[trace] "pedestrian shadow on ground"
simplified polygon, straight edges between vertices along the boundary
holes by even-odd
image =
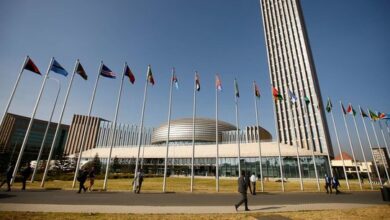
[[[265,210],[278,209],[285,207],[286,206],[270,206],[272,207],[268,207],[253,209],[250,210],[252,211],[261,211]]]
[[[0,199],[8,198],[13,197],[17,196],[16,195],[4,194],[0,194]]]

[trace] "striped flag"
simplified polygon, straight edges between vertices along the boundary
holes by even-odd
[[[172,80],[175,85],[176,89],[179,89],[179,86],[177,77],[175,73],[175,68],[173,68],[173,73],[174,71],[173,75]]]
[[[239,92],[238,84],[236,79],[234,79],[234,85],[235,95],[238,99],[240,97]]]
[[[349,104],[347,110],[348,113],[353,115],[354,117],[356,114],[356,112],[353,108],[351,104]]]
[[[151,84],[154,85],[155,83],[152,72],[151,67],[152,66],[148,65],[147,77],[147,81]]]
[[[116,74],[112,71],[105,65],[103,63],[102,68],[100,74],[101,76],[109,78],[116,78]]]
[[[197,71],[195,76],[196,90],[199,91],[200,91],[200,79]]]
[[[85,80],[89,79],[88,78],[88,77],[85,71],[80,62],[78,62],[76,69],[76,73],[77,73]]]
[[[260,98],[260,91],[255,81],[254,82],[254,93],[257,98]]]
[[[220,91],[222,91],[222,85],[219,74],[216,74],[216,88]]]
[[[131,70],[128,66],[129,65],[126,65],[125,74],[129,79],[130,83],[133,84],[134,84],[135,80],[134,74],[133,74]]]
[[[290,97],[290,101],[293,103],[296,103],[297,99],[297,98],[290,89],[288,89],[288,93]]]
[[[41,75],[42,75],[40,71],[36,65],[34,63],[30,57],[28,57],[28,59],[24,67],[22,68],[38,74]]]
[[[364,109],[360,108],[361,116],[364,117],[370,117],[362,110]]]
[[[283,97],[275,87],[273,87],[273,93],[272,91],[275,102],[277,100],[283,100]]]
[[[369,115],[371,119],[375,121],[378,120],[379,120],[379,118],[373,111],[369,110]]]

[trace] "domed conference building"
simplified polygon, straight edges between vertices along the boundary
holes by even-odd
[[[241,168],[260,175],[260,150],[264,178],[276,178],[280,176],[278,145],[269,132],[262,127],[248,126],[240,130],[238,137],[236,126],[226,122],[218,121],[219,173],[221,177],[231,177],[238,176],[238,145],[237,138],[239,139]],[[194,169],[196,176],[215,176],[217,148],[216,143],[216,119],[196,118],[195,125],[194,144],[193,143],[193,118],[183,118],[171,121],[170,125],[168,159],[168,175],[191,175],[192,150],[194,145]],[[134,125],[117,124],[112,142],[111,140],[112,123],[96,117],[91,117],[87,131],[85,150],[81,153],[83,161],[92,160],[97,154],[104,165],[106,164],[110,149],[112,143],[112,151],[111,162],[115,158],[122,164],[134,167],[138,151],[137,146],[139,127]],[[145,172],[151,174],[162,175],[164,171],[164,162],[166,154],[168,134],[168,125],[166,123],[154,128],[144,128],[141,136],[140,161]],[[317,168],[320,176],[329,171],[326,152],[318,152],[298,147],[302,173],[304,178],[316,178],[312,158],[314,152]],[[88,116],[75,115],[69,130],[68,138],[63,152],[70,157],[77,156],[81,143],[79,134],[85,127]],[[283,175],[287,178],[299,178],[297,160],[297,147],[286,144],[280,143],[280,150],[283,161]]]

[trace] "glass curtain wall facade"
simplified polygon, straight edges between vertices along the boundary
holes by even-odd
[[[279,93],[283,95],[284,99],[279,101],[275,102],[275,109],[277,117],[278,131],[281,143],[292,145],[296,145],[295,140],[297,140],[298,147],[309,149],[320,152],[327,152],[329,149],[329,154],[333,157],[333,151],[330,145],[329,132],[324,112],[321,94],[304,21],[301,5],[299,0],[260,0],[268,59],[268,61],[271,83],[274,88],[278,89]],[[289,95],[289,89],[298,99],[294,105],[291,105]],[[311,103],[307,106],[303,97],[308,97]]]

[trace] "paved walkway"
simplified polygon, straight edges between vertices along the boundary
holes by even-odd
[[[32,190],[28,191],[0,192],[0,211],[20,211],[43,212],[76,212],[99,213],[232,213],[236,212],[233,205],[241,198],[238,194],[231,194],[221,193],[215,194],[165,193],[151,193],[135,194],[128,192],[93,192],[78,194],[74,191],[54,190]],[[255,196],[248,195],[249,207],[252,211],[271,212],[309,210],[340,209],[345,208],[356,208],[387,204],[389,202],[383,202],[379,191],[371,192],[356,192],[328,195],[324,193],[261,193]],[[242,206],[239,211],[243,209]]]

